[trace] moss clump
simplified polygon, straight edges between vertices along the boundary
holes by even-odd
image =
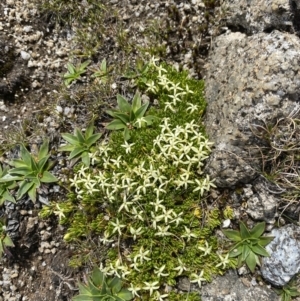
[[[66,241],[78,241],[84,237],[98,234],[101,245],[110,247],[108,253],[97,263],[106,275],[115,275],[124,279],[137,300],[161,300],[166,297],[170,300],[179,300],[175,293],[165,294],[166,285],[175,286],[178,277],[184,276],[189,277],[191,282],[199,285],[203,282],[211,280],[214,274],[222,274],[225,269],[234,266],[234,262],[218,254],[218,242],[213,230],[221,224],[221,213],[218,208],[205,205],[205,195],[214,184],[208,176],[203,174],[204,161],[209,155],[211,143],[207,139],[200,119],[205,109],[205,102],[203,96],[203,83],[189,78],[187,72],[178,72],[170,66],[164,64],[156,65],[156,61],[152,58],[147,72],[143,76],[143,80],[136,78],[136,83],[140,90],[148,94],[154,104],[148,113],[157,117],[157,121],[151,126],[132,130],[130,140],[125,142],[121,131],[116,131],[111,134],[109,141],[102,141],[95,153],[90,154],[92,165],[91,169],[80,165],[75,172],[75,176],[70,181],[76,192],[66,202],[61,204],[60,211],[56,213],[67,227]],[[40,213],[45,216],[49,213],[55,213],[55,203]],[[186,300],[195,300],[195,294],[186,293],[180,296]]]

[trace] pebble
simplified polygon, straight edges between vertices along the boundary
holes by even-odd
[[[24,26],[23,29],[23,31],[27,33],[31,31],[32,31],[32,26]]]
[[[56,110],[58,113],[62,113],[63,112],[63,108],[62,107],[58,105],[57,107],[56,105]]]
[[[24,51],[21,51],[20,53],[23,60],[24,60],[28,61],[31,57],[31,56],[28,52]]]

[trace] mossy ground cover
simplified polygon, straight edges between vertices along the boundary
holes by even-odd
[[[98,265],[105,274],[122,277],[137,300],[191,300],[199,300],[199,293],[178,294],[174,291],[168,292],[168,287],[175,287],[178,277],[186,276],[200,287],[202,282],[210,281],[214,275],[222,274],[226,268],[235,267],[235,262],[222,254],[214,231],[220,224],[224,216],[217,207],[206,205],[205,196],[214,182],[202,170],[205,161],[208,157],[211,145],[206,136],[201,120],[206,104],[203,96],[204,82],[189,78],[187,72],[179,72],[170,66],[158,63],[152,58],[142,79],[136,78],[136,88],[149,97],[153,107],[146,113],[157,117],[153,125],[131,129],[131,140],[125,141],[122,131],[113,131],[108,139],[102,140],[91,154],[91,164],[89,168],[81,164],[75,166],[74,177],[70,181],[70,192],[68,200],[44,208],[40,215],[44,217],[52,213],[59,216],[60,222],[67,226],[66,240],[81,245],[86,243],[87,238],[98,237],[98,242],[106,252],[97,259],[93,257],[93,264]],[[83,265],[92,258],[82,256],[80,261],[80,252],[73,258],[72,265]],[[91,248],[87,253],[95,253],[90,244],[86,244]]]

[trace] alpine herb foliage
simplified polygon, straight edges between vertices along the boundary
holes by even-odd
[[[269,257],[268,253],[264,247],[272,241],[274,237],[261,236],[264,232],[265,228],[265,222],[258,223],[253,229],[249,230],[242,221],[240,224],[240,231],[232,230],[223,230],[224,234],[231,240],[234,242],[234,243],[229,252],[229,257],[238,257],[238,266],[245,262],[251,271],[254,272],[256,265],[260,265],[259,256]]]
[[[281,297],[281,301],[292,301],[292,299],[297,297],[300,296],[300,292],[299,292],[296,284],[294,280],[291,281],[280,289],[274,289],[275,292]]]
[[[205,102],[203,96],[203,83],[189,78],[186,72],[179,72],[167,65],[158,65],[154,58],[150,63],[147,78],[138,84],[138,88],[148,94],[151,99],[158,99],[158,107],[152,106],[148,113],[156,117],[152,125],[148,127],[140,127],[131,132],[130,139],[124,141],[124,135],[119,131],[112,131],[109,141],[100,142],[96,151],[90,155],[91,167],[78,165],[70,185],[74,192],[69,194],[69,200],[60,204],[54,203],[42,210],[41,215],[46,216],[53,213],[59,216],[60,222],[68,226],[65,240],[71,242],[95,234],[99,236],[99,244],[108,251],[97,263],[105,277],[119,277],[124,281],[135,300],[199,300],[199,294],[191,292],[179,295],[173,291],[167,292],[166,285],[174,286],[179,276],[188,276],[192,284],[201,287],[202,283],[210,281],[213,274],[221,274],[228,268],[235,266],[235,260],[218,253],[218,242],[212,231],[221,224],[222,212],[217,208],[205,205],[205,195],[214,185],[213,180],[203,173],[204,160],[208,158],[212,143],[208,141],[201,123],[201,117],[205,108]],[[76,257],[72,263],[81,264]]]
[[[86,69],[87,67],[91,62],[92,61],[88,60],[84,62],[83,63],[76,66],[70,63],[68,63],[66,67],[68,71],[63,75],[64,83],[67,87],[68,86],[74,81],[80,79],[82,74],[86,73],[87,69]]]
[[[14,168],[2,170],[2,175],[0,179],[0,190],[5,192],[1,194],[6,200],[14,202],[14,200],[8,193],[8,189],[15,187],[15,181],[18,184],[17,199],[21,199],[26,193],[35,204],[37,196],[37,189],[43,184],[53,183],[59,180],[51,173],[49,171],[53,166],[53,162],[49,161],[50,156],[49,151],[49,141],[45,140],[41,146],[36,156],[32,155],[26,148],[24,145],[21,145],[20,150],[20,159],[15,159],[9,164],[15,167]]]
[[[96,300],[103,301],[128,301],[133,299],[132,293],[126,289],[122,287],[122,283],[121,279],[117,277],[111,278],[106,278],[104,274],[97,268],[94,268],[91,276],[88,280],[87,285],[79,284],[79,295],[73,298],[73,301],[92,301]]]
[[[7,235],[5,229],[6,231],[5,221],[2,217],[0,220],[0,258],[2,257],[3,253],[9,253],[8,249],[6,248],[10,247],[14,247],[13,240],[12,242],[11,238]]]
[[[7,201],[15,203],[15,199],[13,195],[11,194],[11,190],[12,190],[17,187],[17,185],[15,181],[13,180],[6,182],[0,184],[0,206],[4,204],[5,201]],[[4,178],[8,175],[9,168],[6,166],[7,167],[2,167],[0,164],[0,180]]]
[[[122,95],[117,95],[118,109],[112,110],[108,110],[107,112],[110,116],[114,117],[114,120],[108,124],[106,128],[112,130],[116,130],[123,129],[124,139],[129,140],[131,136],[130,132],[134,128],[140,128],[152,124],[155,119],[155,116],[147,115],[149,116],[144,116],[149,106],[149,102],[142,104],[140,95],[137,91],[133,98],[131,106],[129,103]]]
[[[101,135],[100,133],[94,133],[94,125],[91,123],[87,128],[84,135],[80,130],[76,128],[73,135],[68,133],[63,133],[62,136],[69,144],[64,145],[59,148],[60,151],[65,151],[70,152],[68,159],[77,159],[81,158],[81,159],[84,164],[87,168],[90,164],[90,157],[89,153],[90,153],[93,145],[100,139]]]

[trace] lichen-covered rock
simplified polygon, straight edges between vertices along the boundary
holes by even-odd
[[[218,187],[231,187],[237,184],[246,183],[254,179],[261,168],[260,163],[260,153],[256,145],[261,142],[254,134],[256,127],[275,123],[277,119],[288,115],[299,107],[298,103],[300,96],[300,40],[296,35],[274,31],[270,34],[260,33],[249,37],[241,33],[229,33],[216,38],[213,49],[210,54],[206,77],[206,97],[208,105],[205,123],[210,139],[215,142],[215,148],[209,161],[206,170],[215,180]]]
[[[229,300],[244,301],[279,301],[280,299],[275,292],[265,286],[260,286],[256,283],[240,279],[235,271],[231,270],[225,275],[218,277],[211,282],[206,285],[202,287],[201,298],[202,301],[225,301]]]
[[[293,22],[294,16],[300,8],[299,0],[290,1],[288,0],[252,0],[250,5],[248,0],[227,0],[223,2],[222,7],[226,13],[225,21],[227,25],[236,28],[238,28],[243,31],[251,34],[259,32],[268,31],[275,29],[289,31],[294,31]]]
[[[262,260],[261,272],[263,277],[270,283],[276,286],[283,286],[288,283],[295,274],[299,273],[300,269],[300,227],[292,224],[281,227],[282,228],[277,229],[273,229],[270,234],[270,235],[275,237],[271,243],[266,246],[266,250],[270,253],[270,257],[263,257]]]

